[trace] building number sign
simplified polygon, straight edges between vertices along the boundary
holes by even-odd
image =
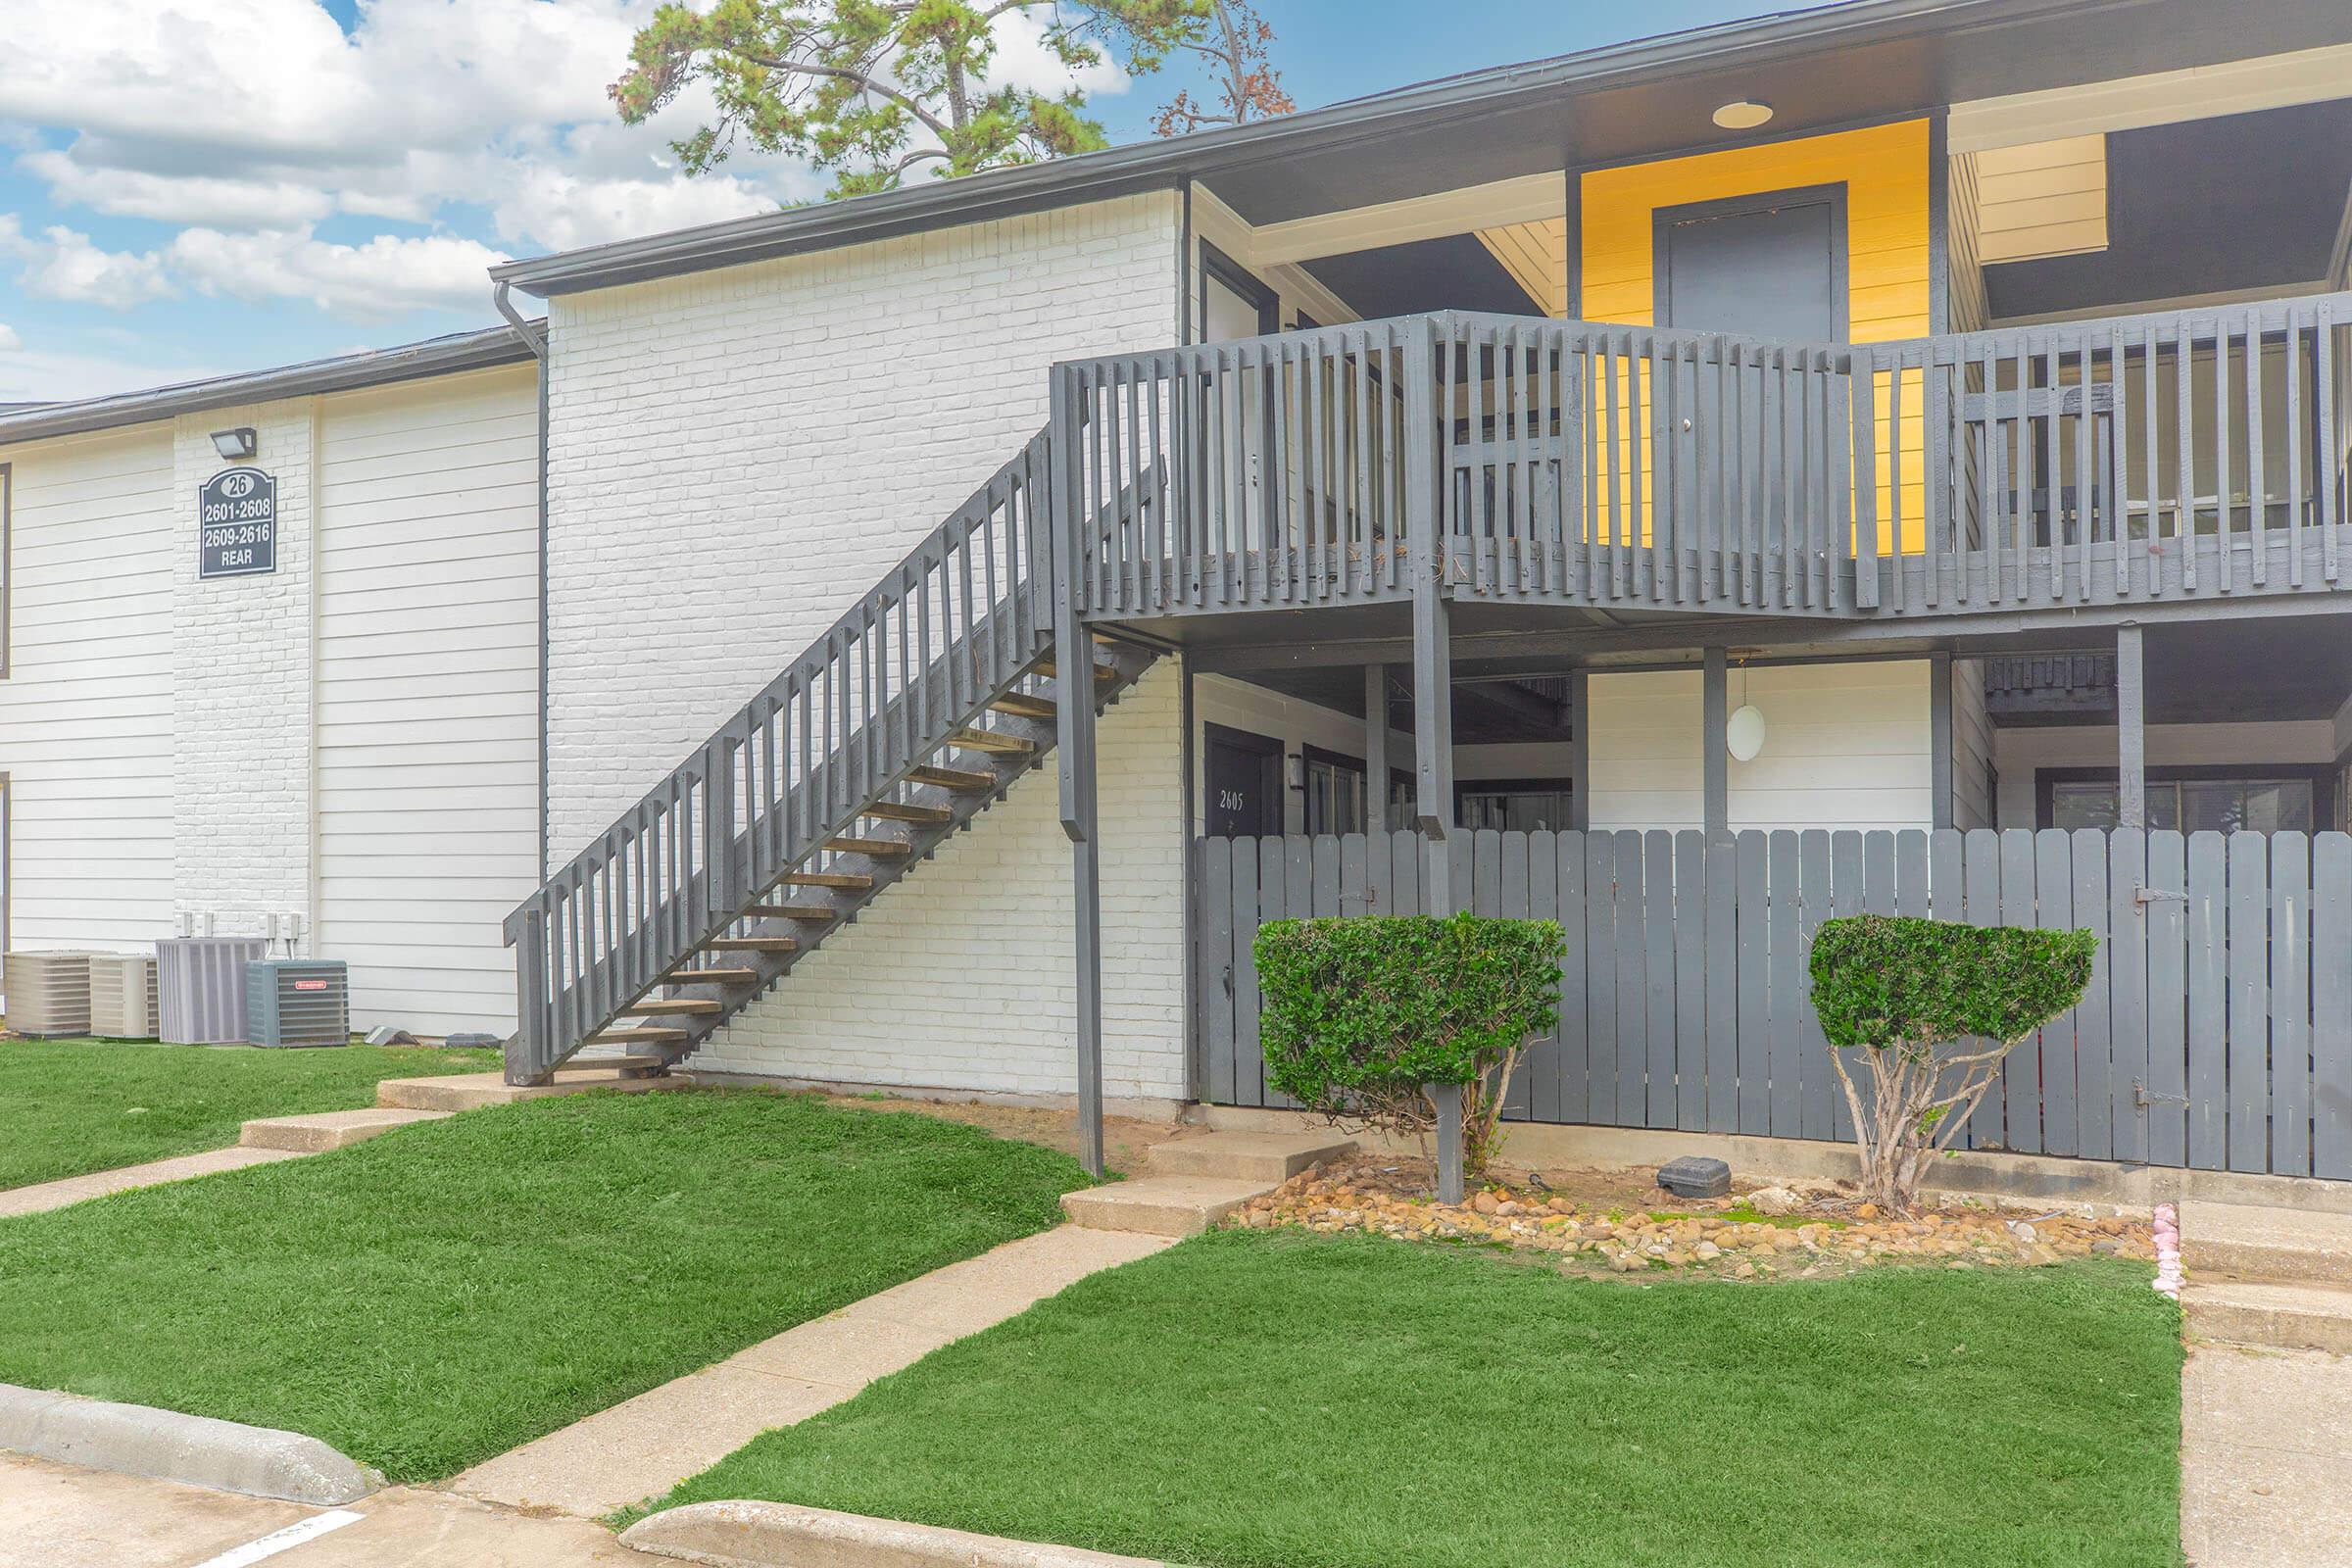
[[[248,466],[224,469],[205,481],[199,488],[200,552],[199,578],[271,573],[275,564],[276,484],[273,476]]]

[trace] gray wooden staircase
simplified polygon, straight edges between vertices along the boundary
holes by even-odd
[[[504,930],[517,956],[519,1029],[506,1047],[507,1081],[537,1084],[582,1051],[629,1075],[665,1073],[1010,788],[1051,752],[1067,681],[1054,649],[1050,442],[1042,432],[729,721],[510,915]],[[1091,701],[1113,703],[1156,657],[1149,647],[1094,637],[1088,645]],[[1129,492],[1102,519],[1107,526],[1142,502]]]

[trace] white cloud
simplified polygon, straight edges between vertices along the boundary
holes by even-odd
[[[166,256],[171,272],[201,293],[258,301],[282,298],[307,300],[330,315],[357,320],[389,318],[419,309],[482,313],[490,296],[486,269],[507,259],[505,254],[472,240],[444,235],[410,237],[378,235],[358,246],[320,241],[306,230],[234,234],[208,228],[189,228],[175,237]]]
[[[15,329],[4,322],[0,322],[0,353],[22,349],[22,339]]]
[[[746,216],[819,195],[829,181],[789,160],[740,154],[715,174],[691,179],[679,172],[667,144],[710,115],[709,91],[698,84],[648,126],[620,125],[605,91],[659,0],[364,0],[348,34],[317,0],[113,0],[94,22],[89,0],[6,0],[8,69],[0,74],[0,143],[60,208],[172,225],[181,232],[143,251],[109,252],[64,224],[37,241],[0,232],[0,253],[21,264],[25,289],[47,297],[125,307],[179,292],[308,301],[356,320],[425,305],[481,314],[492,248],[457,234],[488,223],[485,236],[516,252],[561,249]],[[1044,19],[1016,12],[1002,19],[991,80],[1052,90],[1073,79],[1043,43]],[[414,223],[435,231],[340,245],[317,238],[319,226],[337,219]],[[1110,64],[1078,74],[1090,93],[1122,91],[1125,75]]]
[[[74,303],[90,304],[122,310],[177,293],[160,258],[152,254],[105,251],[86,235],[59,224],[47,228],[39,242],[17,236],[14,220],[1,237],[25,264],[17,281],[31,296]]]
[[[27,351],[0,341],[0,403],[69,401],[203,379],[220,373],[220,367],[162,363],[150,358]]]

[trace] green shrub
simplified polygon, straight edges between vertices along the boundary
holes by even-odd
[[[1826,920],[1816,934],[1811,958],[1812,998],[1825,1034],[1833,1047],[1929,1046],[1956,1040],[2018,1041],[2078,1003],[2087,984],[2099,938],[2091,931],[1974,926],[1916,918],[1865,915]]]
[[[1555,1028],[1564,932],[1557,922],[1457,915],[1284,920],[1261,925],[1254,946],[1261,1002],[1261,1044],[1271,1086],[1323,1115],[1416,1134],[1426,1131],[1434,1111],[1426,1087],[1450,1083],[1464,1087],[1465,1154],[1473,1171],[1492,1153],[1504,1087],[1528,1042]]]
[[[1874,1201],[1901,1211],[1913,1207],[1926,1159],[1946,1150],[2000,1074],[2002,1059],[2011,1049],[2082,1000],[2099,942],[2094,932],[1977,926],[1867,914],[1828,920],[1816,932],[1810,962],[1812,998],[1854,1126],[1865,1191]],[[1867,1091],[1848,1070],[1844,1052],[1860,1051]]]

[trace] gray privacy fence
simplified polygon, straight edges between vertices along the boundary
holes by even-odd
[[[1809,997],[1809,942],[1825,918],[1876,911],[1990,924],[2091,928],[2103,939],[2083,1003],[2015,1052],[1963,1137],[1974,1148],[2352,1180],[2352,838],[2345,834],[2085,831],[1752,831],[1713,837],[1691,830],[1464,833],[1473,912],[1559,919],[1567,931],[1560,1029],[1530,1052],[1512,1088],[1510,1111],[1530,1120],[1825,1139],[1849,1137],[1850,1123]],[[1204,1093],[1214,1102],[1281,1104],[1264,1081],[1252,942],[1261,921],[1292,916],[1420,913],[1419,839],[1411,834],[1199,840],[1194,862],[1201,949],[1196,970]]]

